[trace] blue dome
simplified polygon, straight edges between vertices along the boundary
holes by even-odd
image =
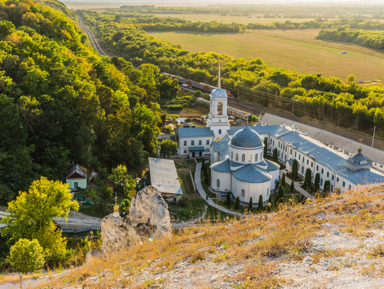
[[[211,93],[211,97],[216,98],[227,98],[227,92],[224,90],[220,88],[218,88],[214,89]]]
[[[234,134],[231,141],[231,145],[239,147],[252,148],[254,148],[262,146],[262,141],[260,137],[257,132],[253,131],[248,125],[244,129],[240,130]]]
[[[358,153],[354,155],[349,159],[349,163],[350,162],[354,164],[359,164],[363,161],[367,161],[368,162],[370,161],[369,158],[360,153]]]

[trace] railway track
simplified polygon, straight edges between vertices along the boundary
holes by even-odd
[[[81,29],[86,33],[90,41],[92,46],[101,56],[105,56],[109,58],[111,57],[103,50],[93,33],[85,24],[83,19],[80,13],[77,14],[78,18],[78,24]]]
[[[371,146],[371,137],[367,137],[366,135],[361,135],[356,133],[350,132],[340,128],[329,126],[313,121],[308,120],[300,118],[288,113],[271,109],[253,104],[243,102],[239,100],[235,99],[229,99],[229,103],[231,107],[239,109],[257,115],[261,113],[268,113],[308,125],[314,127],[325,130],[358,142],[362,138],[365,145]],[[102,56],[110,57],[102,48],[91,30],[87,28],[85,24],[81,14],[78,12],[79,26],[87,35],[90,40],[91,44],[96,51]],[[379,140],[375,140],[374,147],[381,150],[384,150],[384,141]],[[189,91],[194,91],[199,90],[192,88],[188,88]]]

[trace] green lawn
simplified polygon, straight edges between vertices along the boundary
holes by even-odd
[[[384,53],[376,51],[355,45],[343,44],[318,40],[314,39],[320,30],[316,29],[309,30],[253,30],[245,33],[231,34],[219,34],[176,32],[154,32],[149,34],[159,39],[176,44],[180,44],[184,49],[192,51],[212,51],[226,54],[236,58],[244,58],[248,59],[261,58],[268,65],[272,67],[279,67],[293,70],[302,73],[312,73],[338,77],[345,81],[348,75],[355,74],[357,82],[378,79],[383,79],[384,73],[382,67],[384,67]],[[341,54],[342,51],[347,51],[349,54]]]

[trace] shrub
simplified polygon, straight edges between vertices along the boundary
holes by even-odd
[[[44,265],[45,261],[44,257],[43,248],[39,243],[38,240],[34,239],[31,241],[27,239],[19,239],[10,249],[9,261],[12,266],[14,270],[22,273],[33,272],[39,269]]]

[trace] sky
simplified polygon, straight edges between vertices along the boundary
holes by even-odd
[[[138,4],[176,4],[174,3],[183,4],[197,4],[201,3],[208,4],[281,4],[304,3],[358,3],[362,3],[366,4],[371,3],[380,3],[384,2],[384,1],[380,0],[317,0],[62,0],[62,2],[66,3],[109,3]]]

